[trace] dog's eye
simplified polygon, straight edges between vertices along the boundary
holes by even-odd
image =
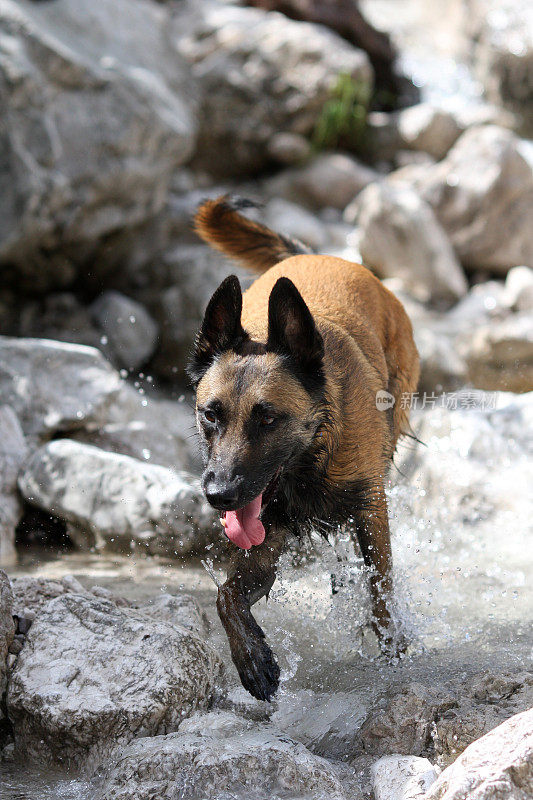
[[[217,419],[215,412],[209,409],[208,409],[204,411],[204,416],[207,421],[211,423],[215,423]]]
[[[275,421],[275,419],[272,415],[268,414],[264,414],[261,418],[260,422],[261,426],[266,427],[272,426]]]

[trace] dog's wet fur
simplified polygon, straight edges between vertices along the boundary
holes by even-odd
[[[262,274],[243,295],[236,276],[227,277],[211,298],[190,359],[189,374],[196,391],[196,414],[205,463],[203,485],[208,501],[223,512],[241,508],[263,492],[262,521],[266,530],[265,542],[246,551],[228,543],[231,552],[227,580],[219,589],[217,606],[243,686],[257,699],[271,700],[279,684],[279,666],[250,610],[254,603],[269,592],[275,580],[276,565],[290,534],[298,535],[312,528],[328,533],[337,526],[347,527],[358,543],[370,572],[374,627],[384,651],[399,647],[391,632],[390,602],[392,589],[390,540],[384,482],[399,436],[408,431],[408,404],[401,400],[416,390],[420,367],[410,322],[400,301],[365,267],[334,257],[310,254],[298,242],[274,232],[240,213],[250,203],[226,196],[203,202],[195,217],[195,230],[207,243]],[[396,401],[387,411],[378,410],[375,395],[385,389]]]

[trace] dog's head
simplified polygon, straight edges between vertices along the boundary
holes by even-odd
[[[266,344],[253,341],[241,325],[242,296],[238,278],[232,275],[222,283],[209,302],[188,367],[188,373],[196,389],[196,412],[205,464],[203,486],[208,501],[214,507],[228,512],[263,506],[274,496],[280,477],[310,447],[320,422],[318,411],[324,398],[325,382],[323,363],[324,348],[322,337],[307,306],[293,283],[288,278],[280,278],[271,291],[268,312],[268,336]]]

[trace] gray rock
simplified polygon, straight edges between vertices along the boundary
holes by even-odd
[[[467,290],[467,283],[461,267],[446,236],[428,204],[421,200],[417,194],[408,188],[385,183],[374,183],[361,193],[347,220],[352,222],[355,216],[360,229],[359,244],[364,263],[373,269],[381,277],[397,276],[403,280],[407,288],[421,300],[452,301],[464,295]]]
[[[473,385],[482,389],[495,391],[528,392],[533,390],[533,317],[529,311],[521,314],[514,314],[503,320],[478,328],[472,337],[462,343],[462,354],[468,366],[468,379]]]
[[[122,385],[120,377],[98,350],[89,347],[38,339],[20,339],[0,337],[0,403],[10,405],[19,418],[24,434],[46,441],[56,432],[79,428],[91,423],[98,424],[103,421],[109,407],[117,397]]]
[[[269,201],[261,215],[262,220],[272,229],[297,239],[316,252],[322,252],[326,245],[327,235],[324,225],[320,219],[306,209],[287,200],[280,198]]]
[[[428,759],[412,756],[391,755],[383,757],[372,765],[371,772],[372,786],[375,800],[423,800],[426,792],[438,777],[438,773]]]
[[[207,637],[209,630],[209,622],[205,613],[194,598],[187,594],[173,595],[165,593],[151,598],[140,606],[140,610],[146,615],[173,625],[178,625],[189,630],[203,638]]]
[[[22,515],[22,506],[17,489],[17,478],[22,465],[27,455],[27,445],[17,416],[11,407],[7,405],[0,405],[0,565],[5,567],[16,562],[15,539],[15,529]]]
[[[194,710],[208,705],[221,668],[216,652],[189,631],[161,620],[155,621],[132,609],[120,609],[111,601],[72,594],[66,594],[50,601],[41,611],[29,631],[25,645],[18,657],[10,679],[7,702],[9,717],[14,727],[16,748],[27,757],[33,756],[65,764],[80,764],[107,752],[112,742],[165,733],[176,729],[182,719]]]
[[[443,158],[454,144],[465,129],[451,112],[428,103],[421,103],[405,109],[397,113],[396,122],[402,146],[413,150],[426,152],[437,161]]]
[[[32,619],[39,615],[50,600],[68,594],[74,593],[79,595],[87,593],[79,581],[72,576],[66,576],[60,579],[52,579],[29,577],[12,577],[13,601],[13,610],[17,615]]]
[[[191,65],[193,75],[203,91],[203,102],[199,116],[200,128],[196,162],[213,174],[250,174],[260,170],[270,162],[269,144],[274,134],[281,131],[306,136],[311,134],[340,73],[347,73],[357,82],[367,85],[372,82],[372,71],[366,55],[323,26],[293,21],[280,14],[202,0],[188,5],[174,17],[174,29],[179,51]]]
[[[312,150],[310,141],[304,137],[298,134],[287,132],[281,132],[273,135],[267,146],[269,155],[276,161],[284,165],[292,165],[299,164],[310,157]]]
[[[338,771],[332,763],[314,755],[301,744],[270,725],[253,723],[228,712],[217,711],[206,714],[196,714],[181,724],[178,733],[135,741],[123,748],[116,748],[103,767],[103,786],[97,794],[98,800],[136,800],[140,796],[161,798],[186,797],[190,800],[202,800],[207,797],[232,797],[243,794],[251,800],[261,800],[265,798],[295,800],[302,797],[317,800],[327,797],[333,800],[348,800],[338,776]]]
[[[11,327],[9,332],[25,338],[35,338],[56,340],[73,344],[80,344],[98,348],[103,352],[107,354],[107,348],[102,342],[102,334],[92,320],[88,309],[71,292],[49,293],[37,300],[25,299],[22,306],[19,310],[17,324]]]
[[[533,312],[533,269],[526,266],[517,266],[509,271],[506,278],[503,296],[503,303],[510,308],[516,311],[523,312],[528,311]]]
[[[113,356],[113,360],[118,366],[131,370],[137,369],[146,363],[155,350],[158,337],[158,330],[157,325],[143,306],[134,300],[116,291],[107,291],[92,304],[91,309],[93,317],[105,335]]]
[[[449,236],[456,252],[464,267],[470,269],[489,269],[505,275],[512,266],[533,263],[533,229],[531,225],[531,209],[533,205],[533,153],[529,145],[508,130],[494,125],[470,128],[460,137],[445,159],[432,167],[418,167],[414,185],[424,198],[432,207],[440,223]]]
[[[129,456],[153,464],[157,464],[174,469],[183,469],[198,473],[201,467],[198,450],[194,414],[191,402],[186,402],[185,397],[180,400],[167,400],[151,392],[146,392],[140,385],[138,390],[130,384],[124,384],[118,397],[108,410],[105,423],[97,426],[90,424],[83,428],[70,434],[70,438],[80,442],[93,445],[107,451]]]
[[[487,97],[496,104],[505,106],[518,114],[524,127],[530,132],[533,130],[533,114],[531,110],[533,99],[533,14],[529,2],[518,3],[513,0],[474,0],[468,6],[468,31],[472,39],[471,57],[477,74],[483,83]]]
[[[443,772],[427,793],[425,800],[463,800],[467,797],[477,800],[529,800],[533,793],[533,708],[512,717],[483,737],[469,746],[459,758]]]
[[[178,557],[194,552],[201,552],[207,543],[220,536],[213,511],[206,503],[197,481],[188,474],[141,462],[129,457],[103,451],[95,447],[64,439],[54,441],[33,453],[19,479],[19,488],[27,501],[71,523],[70,534],[79,547],[94,547],[122,551],[136,550],[142,553]]]
[[[13,594],[10,581],[6,573],[0,569],[0,722],[3,718],[3,713],[4,705],[3,698],[7,683],[7,659],[10,646],[13,640],[15,629],[12,616],[14,611],[13,606]]]
[[[348,154],[338,153],[325,153],[316,156],[305,166],[285,171],[267,182],[266,191],[273,196],[281,196],[288,200],[306,205],[315,210],[330,208],[342,210],[367,186],[378,178],[378,174]]]
[[[89,7],[81,0],[59,0],[53,3],[14,2],[6,0],[0,14],[4,45],[0,59],[3,76],[3,161],[0,214],[0,263],[16,268],[5,276],[20,288],[67,287],[79,277],[86,283],[108,273],[138,245],[132,232],[162,209],[173,172],[191,156],[196,142],[195,93],[190,72],[170,42],[168,10],[142,0],[104,0]]]

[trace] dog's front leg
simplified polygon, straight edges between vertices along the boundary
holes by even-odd
[[[286,535],[283,530],[273,528],[269,530],[263,544],[246,551],[237,548],[233,550],[226,582],[218,589],[217,610],[228,637],[233,661],[238,671],[243,686],[257,699],[269,701],[275,693],[279,684],[279,667],[272,651],[266,642],[264,633],[251,614],[251,606],[270,591],[276,576],[276,565],[285,543]]]

